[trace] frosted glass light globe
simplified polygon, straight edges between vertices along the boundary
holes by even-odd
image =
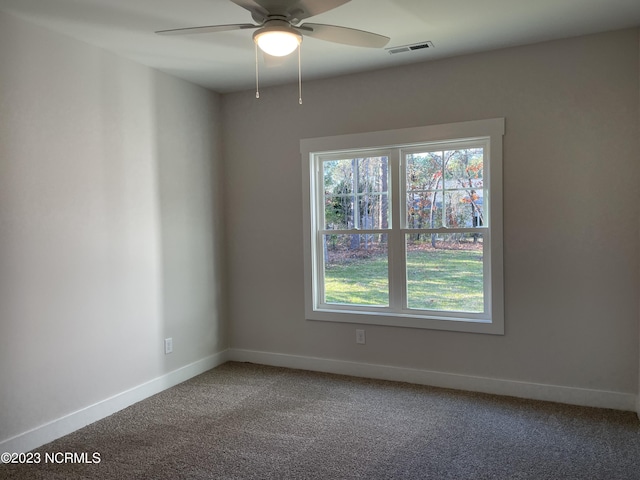
[[[294,31],[279,30],[271,29],[262,29],[254,34],[254,40],[261,50],[270,55],[279,57],[288,55],[294,51],[301,43],[302,37]]]

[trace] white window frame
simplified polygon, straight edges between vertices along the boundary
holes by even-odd
[[[502,187],[502,140],[505,122],[504,118],[492,119],[338,136],[303,139],[300,144],[302,158],[305,298],[305,318],[310,320],[394,326],[504,335]],[[441,312],[395,308],[325,304],[321,303],[323,285],[318,280],[318,273],[323,263],[323,250],[319,239],[324,220],[324,207],[314,200],[324,194],[319,166],[322,161],[342,155],[346,152],[361,152],[365,150],[372,156],[387,155],[389,159],[389,196],[392,206],[389,215],[391,229],[373,232],[359,230],[358,233],[385,233],[396,238],[389,248],[390,284],[404,283],[407,274],[403,269],[404,262],[397,261],[399,255],[404,256],[405,214],[404,196],[406,182],[400,177],[402,157],[416,146],[423,152],[425,144],[453,142],[457,144],[468,141],[475,145],[482,142],[484,150],[483,178],[489,194],[485,211],[490,223],[482,232],[484,236],[484,273],[485,313]],[[398,297],[404,289],[391,288],[390,305],[406,305],[406,299]],[[455,233],[453,229],[441,228],[438,233]]]

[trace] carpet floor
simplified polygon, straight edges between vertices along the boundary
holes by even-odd
[[[40,463],[28,465],[0,464],[1,479],[282,479],[502,479],[615,480],[640,479],[640,423],[635,413],[573,406],[336,375],[230,362],[138,403],[31,452],[40,455]]]

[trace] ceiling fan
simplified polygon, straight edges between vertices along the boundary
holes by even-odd
[[[315,38],[331,42],[355,46],[374,48],[384,47],[389,41],[389,37],[365,31],[340,26],[314,23],[299,23],[303,20],[336,8],[349,2],[351,0],[230,0],[235,4],[249,11],[256,24],[249,23],[201,26],[155,31],[161,35],[182,35],[219,32],[235,30],[256,30],[252,35],[256,46],[256,58],[258,47],[270,56],[287,56],[300,46],[303,36]],[[257,57],[256,59],[256,83],[257,81]],[[300,66],[299,68],[299,85],[300,83]]]
[[[363,47],[378,48],[384,47],[390,39],[388,37],[365,31],[340,26],[312,23],[298,24],[303,20],[336,8],[349,2],[351,0],[229,0],[237,5],[249,11],[256,24],[249,23],[203,26],[162,30],[154,32],[163,35],[177,35],[220,32],[233,30],[258,29],[253,35],[254,40],[259,47],[268,54],[275,56],[283,56],[293,52],[301,42],[303,36],[308,36],[331,42]]]

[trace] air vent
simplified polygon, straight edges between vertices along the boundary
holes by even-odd
[[[431,41],[425,41],[427,42],[422,42],[414,44],[392,47],[387,48],[388,54],[395,54],[420,50],[422,50],[435,47]]]

